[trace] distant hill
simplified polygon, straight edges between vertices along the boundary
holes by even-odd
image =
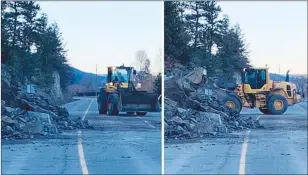
[[[73,83],[74,84],[78,84],[82,83],[82,82],[86,77],[86,79],[90,79],[94,81],[96,81],[96,74],[92,73],[85,72],[73,67],[71,67],[73,71],[74,76]],[[108,75],[99,75],[98,73],[97,78],[97,80],[98,84],[102,84],[106,82],[107,76]]]
[[[298,91],[302,93],[305,93],[306,97],[307,95],[307,90],[308,92],[307,83],[307,75],[290,75],[290,82],[294,83],[296,86]],[[270,78],[275,81],[285,81],[286,76],[284,75],[276,74],[274,73],[270,73]]]
[[[286,75],[283,75],[274,73],[270,73],[270,77],[272,80],[279,81],[285,81]],[[289,77],[290,75],[290,81],[291,81],[295,80],[299,78],[303,78],[306,77],[307,79],[307,75],[302,75],[292,74],[294,75],[290,74]]]
[[[95,92],[99,91],[99,87],[103,86],[106,83],[107,75],[95,75],[97,74],[85,72],[73,67],[71,67],[74,76],[72,81],[72,85],[69,86],[68,89],[71,93],[76,95],[76,94],[80,93],[89,92]]]

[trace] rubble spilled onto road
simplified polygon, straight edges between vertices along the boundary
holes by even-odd
[[[54,104],[50,102],[47,98],[40,95],[27,93],[18,88],[11,85],[7,78],[2,76],[1,86],[2,90],[1,93],[2,97],[1,104],[1,117],[2,139],[23,139],[34,138],[42,136],[46,136],[55,135],[64,131],[64,130],[85,129],[89,129],[93,127],[89,125],[88,120],[81,120],[80,117],[74,120],[69,118],[69,113],[66,108],[61,107]]]
[[[210,135],[216,135],[223,133],[231,132],[235,130],[241,130],[249,128],[256,128],[261,127],[258,121],[253,120],[251,117],[240,117],[240,114],[225,106],[217,94],[219,93],[220,89],[216,87],[214,81],[206,78],[206,69],[194,66],[189,67],[185,67],[179,64],[175,64],[172,69],[165,76],[165,92],[164,117],[165,139],[180,139],[201,138]]]

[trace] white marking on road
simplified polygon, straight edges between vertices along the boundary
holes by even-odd
[[[246,134],[244,142],[242,146],[241,156],[240,158],[239,173],[240,174],[244,175],[245,173],[246,157],[247,150],[248,146],[248,141],[249,135],[251,131],[249,129]]]
[[[84,120],[89,110],[89,108],[90,108],[93,101],[93,99],[92,99],[86,111],[85,112],[83,118],[82,116],[82,120]]]
[[[78,131],[78,151],[80,163],[82,169],[82,173],[85,174],[89,174],[88,171],[85,158],[83,150],[82,141],[81,135],[81,131]]]
[[[157,128],[148,122],[144,120],[140,117],[137,117],[145,123],[147,124],[152,128],[154,129]]]
[[[259,120],[261,116],[262,115],[259,115],[256,120]]]
[[[82,136],[81,138],[82,133],[79,129],[78,134],[78,151],[80,164],[82,169],[82,173],[85,174],[89,174],[88,171],[85,158],[82,144]],[[84,120],[89,110],[89,108],[90,108],[93,101],[93,99],[92,99],[86,111],[85,112],[83,118],[82,116],[82,120]]]
[[[142,145],[138,143],[133,141],[132,143],[135,145]]]

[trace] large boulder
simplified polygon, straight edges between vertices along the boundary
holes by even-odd
[[[36,112],[28,111],[26,115],[27,115],[28,121],[25,127],[24,126],[24,131],[29,133],[36,134],[40,134],[45,132],[49,132],[49,129],[51,124],[51,120],[49,114]]]
[[[165,98],[164,110],[165,114],[164,112],[165,116],[164,117],[168,119],[172,117],[177,114],[177,107],[176,109],[177,104],[176,102],[167,98]]]
[[[11,119],[11,118],[5,115],[3,115],[2,118],[2,122],[7,125],[12,125],[16,124],[16,121]]]
[[[5,105],[5,101],[1,100],[1,115],[5,113],[6,111]]]

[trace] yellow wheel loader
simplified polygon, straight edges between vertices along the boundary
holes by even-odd
[[[285,113],[289,106],[291,106],[299,102],[301,97],[297,90],[296,85],[289,82],[289,72],[288,70],[286,81],[274,81],[270,79],[269,74],[268,68],[247,68],[243,70],[241,78],[242,82],[241,84],[233,86],[229,86],[225,91],[224,95],[220,96],[223,100],[224,104],[238,112],[242,111],[242,107],[251,108],[257,107],[262,113],[266,114],[279,115]]]
[[[131,67],[120,66],[118,67],[108,67],[107,82],[105,87],[101,88],[99,93],[97,97],[98,108],[99,114],[117,115],[121,112],[125,112],[130,115],[135,114],[139,116],[143,116],[147,114],[147,112],[155,112],[160,111],[159,95],[155,93],[151,93],[144,91],[138,91],[134,84],[133,78],[136,74],[136,70]]]

